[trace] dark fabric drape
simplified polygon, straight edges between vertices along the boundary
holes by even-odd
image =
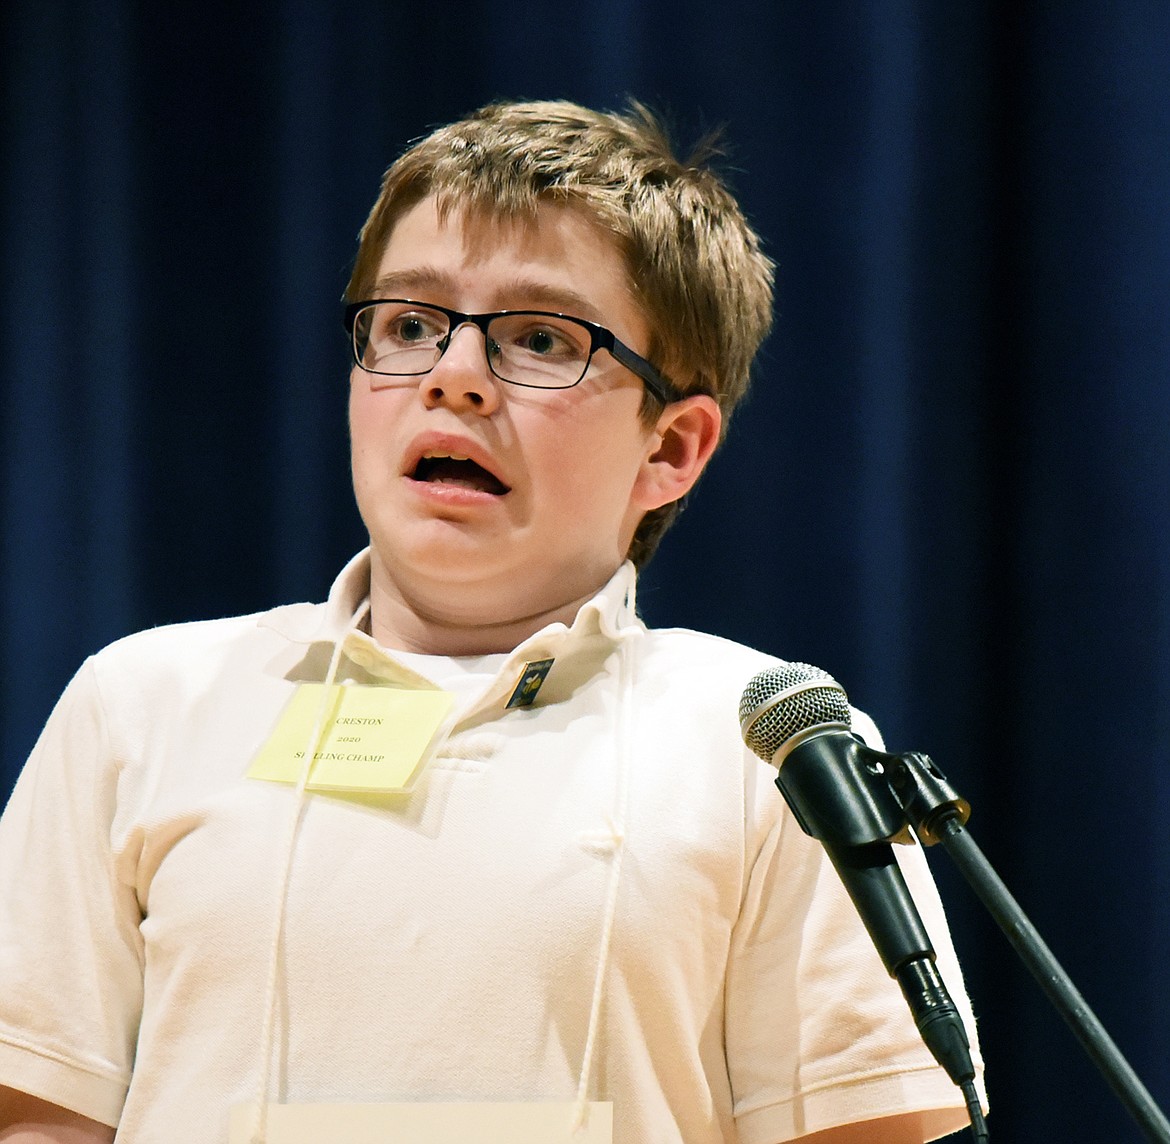
[[[642,581],[640,600],[650,622],[701,627],[834,672],[899,750],[927,750],[974,804],[973,832],[1161,1105],[1170,1106],[1170,1001],[1161,981],[1170,934],[1170,7],[1160,0],[988,3],[635,0],[422,6],[364,0],[342,6],[301,0],[156,4],[10,0],[0,15],[3,97],[0,328],[2,403],[0,790],[7,790],[59,691],[87,653],[138,627],[319,597],[363,536],[348,487],[344,355],[338,304],[360,225],[384,168],[409,139],[494,97],[565,97],[615,107],[631,95],[668,112],[684,142],[725,123],[732,180],[779,266],[776,330],[728,443]],[[933,853],[983,1026],[996,1142],[1139,1140],[1140,1136],[942,853]]]

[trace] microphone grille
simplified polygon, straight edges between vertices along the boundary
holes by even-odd
[[[756,754],[770,763],[780,748],[794,736],[816,727],[828,724],[851,726],[850,708],[846,693],[832,676],[818,667],[802,663],[789,663],[764,669],[750,681],[742,695],[739,710],[741,730],[745,743]]]

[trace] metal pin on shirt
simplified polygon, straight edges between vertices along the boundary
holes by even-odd
[[[532,705],[554,662],[552,658],[525,663],[521,675],[513,692],[506,705],[508,709]]]

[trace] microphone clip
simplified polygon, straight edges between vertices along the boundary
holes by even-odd
[[[922,844],[930,847],[943,839],[940,830],[945,823],[956,822],[960,826],[966,825],[972,811],[967,800],[962,798],[929,756],[918,752],[911,752],[887,757],[893,763],[886,768],[890,788]]]
[[[783,757],[773,762],[780,767],[776,782],[803,831],[824,843],[838,846],[859,847],[888,842],[911,844],[913,840],[907,821],[907,812],[891,783],[891,769],[901,766],[901,757],[874,750],[842,728],[828,725],[792,739]]]

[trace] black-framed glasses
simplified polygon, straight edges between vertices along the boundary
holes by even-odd
[[[353,359],[360,368],[372,373],[393,376],[424,375],[434,368],[450,344],[455,329],[470,322],[484,334],[486,359],[493,374],[507,383],[538,389],[566,389],[577,385],[585,375],[595,352],[603,348],[640,378],[653,396],[666,405],[684,395],[647,360],[633,351],[604,326],[567,315],[537,310],[516,310],[469,314],[436,305],[407,299],[375,299],[353,302],[345,307],[344,322],[350,334]]]

